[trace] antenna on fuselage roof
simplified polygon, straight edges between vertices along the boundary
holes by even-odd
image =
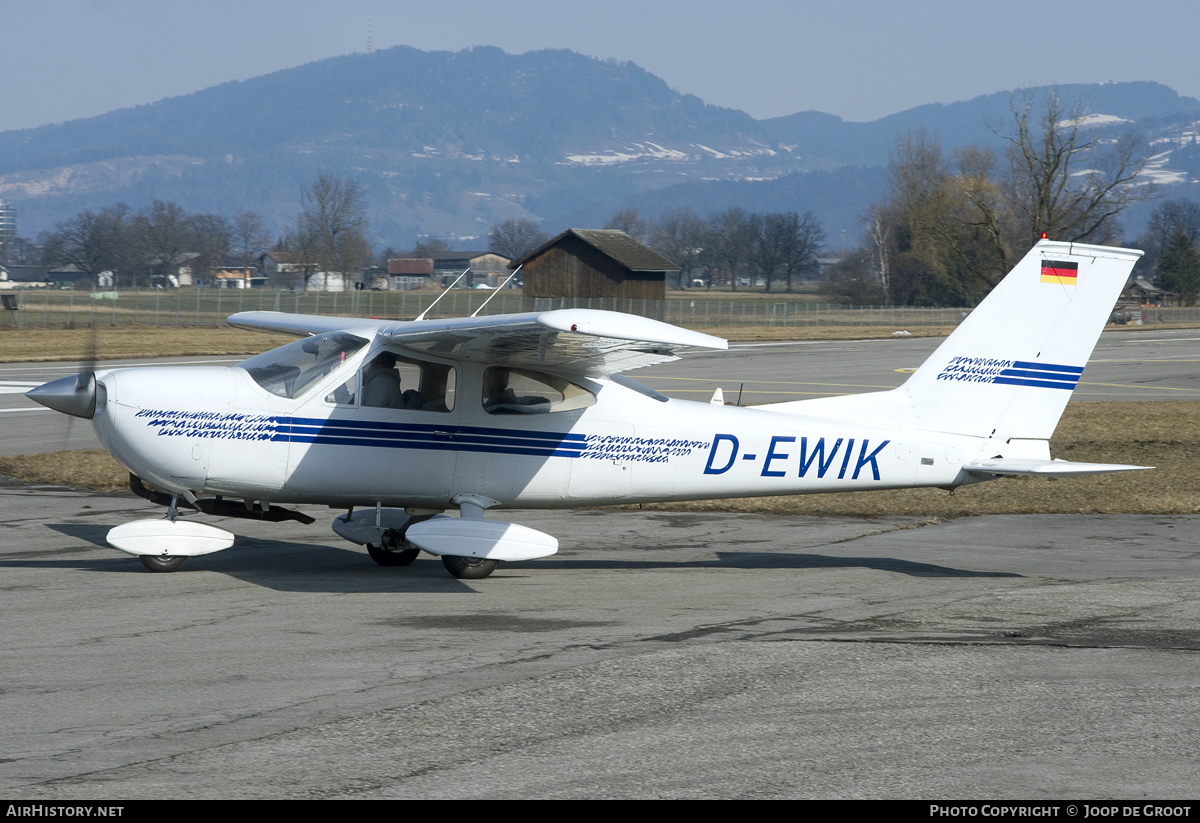
[[[438,296],[414,321],[419,321],[424,319],[426,314],[433,309],[440,300],[471,270],[469,266]]]
[[[517,267],[509,277],[489,295],[481,305],[469,316],[474,317],[486,306],[488,302],[514,278],[524,265]]]

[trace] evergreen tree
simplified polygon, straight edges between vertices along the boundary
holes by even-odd
[[[1194,306],[1200,292],[1200,257],[1185,231],[1179,228],[1172,236],[1158,265],[1158,281],[1161,286],[1178,294],[1181,305]]]

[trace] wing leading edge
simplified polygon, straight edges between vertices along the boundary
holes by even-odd
[[[278,312],[272,311],[250,311],[237,313],[227,318],[227,324],[233,327],[253,331],[301,336],[309,336],[331,332],[363,330],[373,331],[381,326],[389,324],[389,321],[371,320],[366,319]]]

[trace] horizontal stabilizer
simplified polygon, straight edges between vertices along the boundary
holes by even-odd
[[[1117,464],[1073,462],[1061,460],[1001,459],[975,461],[963,466],[963,471],[978,475],[1011,476],[1072,477],[1124,471],[1149,469],[1153,467]]]

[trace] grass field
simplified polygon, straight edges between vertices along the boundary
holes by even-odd
[[[85,362],[94,358],[137,358],[161,356],[197,356],[252,355],[284,344],[292,338],[224,327],[185,327],[181,328],[136,326],[111,328],[100,327],[96,329],[31,329],[0,331],[0,362],[61,361]],[[757,326],[703,327],[703,332],[735,342],[811,340],[851,340],[887,338],[902,330],[915,337],[942,337],[952,333],[954,326],[855,326]],[[1109,331],[1146,330],[1145,326],[1108,326]],[[1184,324],[1160,324],[1155,329],[1190,328]]]
[[[650,504],[647,508],[681,510],[851,516],[916,515],[941,520],[971,515],[1023,513],[1188,514],[1200,512],[1200,466],[1194,458],[1200,451],[1200,402],[1070,403],[1051,444],[1054,456],[1074,461],[1121,463],[1157,467],[1151,471],[1138,471],[1071,479],[1013,478],[963,487],[953,493],[932,489],[721,500],[678,504]],[[0,458],[0,472],[28,482],[83,487],[103,491],[128,493],[127,472],[103,451],[90,451]]]
[[[354,291],[338,293],[265,290],[185,289],[164,290],[123,290],[119,293],[37,289],[5,291],[5,297],[16,309],[0,311],[0,330],[64,329],[71,330],[96,328],[110,331],[130,327],[169,329],[222,329],[228,316],[240,311],[274,311],[363,318],[412,319],[438,301],[430,316],[439,318],[512,313],[575,307],[634,313],[690,328],[709,330],[758,326],[794,329],[831,326],[869,326],[908,329],[923,326],[954,326],[968,310],[949,307],[854,306],[830,302],[810,292],[796,293],[749,291],[728,292],[697,289],[668,292],[663,300],[542,298],[528,302],[520,290],[493,291],[472,289],[385,291]],[[1144,310],[1137,319],[1156,323],[1169,322],[1200,323],[1200,307]]]
[[[0,332],[0,362],[59,361],[88,361],[94,357],[107,359],[164,356],[253,355],[290,341],[290,337],[252,332],[229,328],[102,327],[98,329],[38,329]],[[888,327],[814,327],[757,327],[705,328],[704,332],[733,341],[765,341],[880,338],[891,336],[895,329]],[[953,327],[936,326],[905,329],[914,336],[946,336]]]

